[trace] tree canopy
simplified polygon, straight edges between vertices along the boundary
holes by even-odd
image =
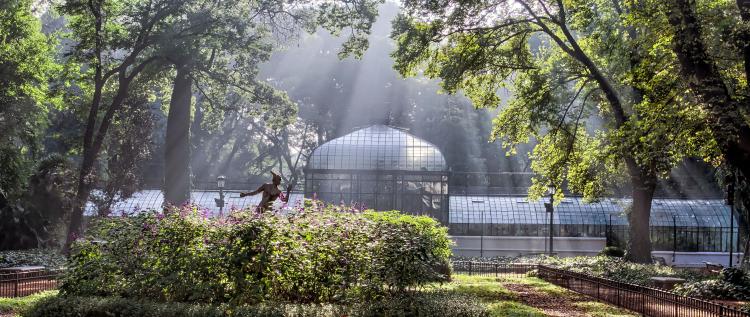
[[[529,192],[532,199],[542,196],[550,185],[582,194],[589,200],[603,196],[615,185],[627,179],[633,194],[633,206],[629,216],[631,226],[630,257],[639,261],[650,261],[650,245],[648,238],[650,205],[658,179],[665,176],[685,157],[700,157],[711,161],[717,158],[714,138],[703,124],[705,116],[695,102],[685,95],[687,88],[678,74],[667,32],[669,26],[664,16],[657,15],[656,3],[619,1],[498,1],[480,2],[448,1],[437,3],[426,1],[405,1],[406,13],[395,19],[392,37],[399,43],[393,54],[398,70],[405,75],[423,74],[429,77],[442,79],[442,86],[449,94],[462,90],[478,108],[502,107],[495,121],[492,136],[512,150],[518,144],[535,140],[537,144],[532,153],[532,168],[536,174]],[[501,100],[499,92],[507,88],[513,97],[509,100]]]

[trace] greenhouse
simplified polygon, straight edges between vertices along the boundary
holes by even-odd
[[[355,203],[379,210],[402,210],[414,214],[429,215],[446,224],[448,219],[448,171],[444,157],[437,147],[402,130],[384,125],[372,125],[330,141],[316,148],[309,159],[305,175],[305,197],[315,198],[334,203]]]
[[[655,199],[652,205],[652,211],[650,220],[652,241],[655,250],[698,252],[728,252],[731,244],[735,253],[739,249],[737,239],[737,215],[730,217],[730,208],[721,200],[701,200]],[[478,196],[450,195],[450,234],[457,236],[512,236],[545,237],[549,236],[550,214],[546,212],[543,201],[530,201],[524,196]],[[597,202],[585,203],[578,197],[566,198],[555,207],[552,219],[554,237],[602,238],[606,244],[624,246],[628,232],[625,209],[630,203],[629,199],[604,199]]]
[[[511,255],[548,251],[547,238],[550,234],[550,215],[545,209],[544,200],[530,201],[523,195],[500,195],[502,180],[491,181],[485,188],[464,186],[448,188],[449,180],[466,180],[483,176],[476,173],[458,173],[448,171],[445,159],[437,147],[400,129],[383,125],[374,125],[355,131],[321,145],[313,151],[305,171],[305,197],[319,199],[333,203],[357,203],[366,208],[381,210],[400,210],[407,213],[430,215],[445,224],[457,243],[457,254],[478,255],[486,250],[495,251],[494,255]],[[712,199],[685,200],[681,199],[654,199],[650,221],[654,250],[677,252],[725,252],[738,250],[737,217],[730,217],[730,209],[722,200]],[[597,202],[586,203],[580,198],[568,197],[555,206],[551,221],[553,233],[561,247],[555,250],[562,252],[568,251],[571,255],[594,254],[606,245],[624,246],[628,235],[628,222],[624,213],[630,199],[605,198]],[[508,173],[510,187],[528,182],[521,179],[511,179],[520,175]]]

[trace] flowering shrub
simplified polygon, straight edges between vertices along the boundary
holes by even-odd
[[[397,291],[449,278],[450,241],[445,228],[432,218],[404,215],[397,212],[379,213],[370,211],[364,212],[341,206],[325,206],[314,201],[291,215],[259,214],[243,210],[221,218],[208,218],[195,205],[171,209],[163,213],[149,212],[130,217],[101,218],[94,221],[85,238],[76,242],[70,260],[70,267],[61,287],[62,294],[81,296],[113,296],[145,299],[162,302],[188,302],[248,304],[270,301],[281,301],[301,303],[342,302],[356,298],[378,296],[388,290]]]

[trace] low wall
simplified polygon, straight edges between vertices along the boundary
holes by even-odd
[[[660,251],[653,251],[652,254],[654,257],[663,258],[667,264],[679,267],[704,267],[706,262],[718,264],[726,267],[729,263],[729,252],[682,252]],[[738,265],[744,253],[733,253],[733,264],[734,266]]]
[[[522,255],[537,254],[547,252],[548,238],[544,237],[490,236],[451,236],[454,242],[453,253],[458,256],[474,257],[485,256],[483,257],[506,256],[513,257]],[[554,251],[557,255],[566,257],[570,256],[595,255],[604,248],[606,242],[606,238],[562,237],[556,237],[554,240]]]
[[[547,253],[548,237],[488,236],[451,236],[454,242],[453,251],[454,255],[469,257],[485,257],[506,256],[511,257]],[[729,252],[687,252],[653,251],[652,256],[659,258],[663,258],[666,264],[681,267],[703,267],[708,262],[729,266]],[[594,237],[554,237],[554,252],[559,256],[565,257],[580,256],[595,256],[606,246],[606,239]],[[733,264],[737,265],[742,257],[742,253],[733,253]]]

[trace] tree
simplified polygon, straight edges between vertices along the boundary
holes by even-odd
[[[64,188],[59,189],[54,185],[63,185],[65,179],[55,172],[63,169],[56,165],[63,165],[62,159],[55,163],[48,163],[56,159],[44,159],[41,143],[47,123],[47,112],[60,104],[51,80],[60,69],[55,60],[54,39],[43,34],[40,21],[32,15],[32,2],[28,0],[11,0],[0,3],[0,220],[0,250],[30,248],[51,245],[52,228],[65,214],[59,210],[46,209],[52,204],[65,204]]]
[[[651,203],[658,179],[665,176],[683,157],[697,155],[710,156],[710,147],[703,152],[699,152],[698,144],[711,144],[694,103],[682,98],[684,89],[667,59],[670,53],[651,34],[663,29],[664,23],[654,30],[634,24],[653,12],[653,7],[644,2],[598,1],[551,1],[503,0],[477,2],[447,1],[436,3],[430,1],[413,0],[405,2],[407,13],[395,18],[392,37],[398,42],[394,55],[397,70],[404,75],[414,75],[421,69],[427,77],[442,78],[442,87],[451,94],[463,90],[476,107],[496,107],[503,103],[498,92],[509,84],[513,96],[494,121],[493,139],[502,139],[509,150],[534,138],[537,144],[532,153],[532,168],[536,174],[528,193],[532,198],[541,197],[549,184],[560,189],[567,180],[567,188],[590,199],[600,197],[625,177],[629,180],[632,202],[628,216],[630,227],[628,259],[639,262],[651,262],[651,249],[649,223]],[[557,191],[557,202],[563,195],[562,191]]]
[[[251,115],[262,115],[268,118],[267,122],[276,123],[287,121],[296,115],[293,103],[283,94],[264,82],[255,79],[259,69],[259,64],[268,60],[274,47],[269,35],[294,37],[302,28],[313,31],[318,24],[332,31],[337,31],[344,27],[350,27],[354,31],[343,47],[343,54],[353,53],[365,47],[359,43],[368,33],[376,12],[372,2],[364,1],[344,1],[338,3],[318,5],[307,1],[286,2],[280,1],[229,4],[222,2],[207,2],[199,1],[194,5],[186,5],[186,14],[171,23],[184,26],[192,35],[177,41],[173,35],[161,43],[165,58],[173,64],[177,73],[174,83],[167,124],[165,148],[165,200],[170,203],[183,203],[189,199],[190,181],[189,150],[191,91],[193,83],[214,112],[226,111],[223,100],[240,98]]]
[[[162,81],[166,72],[176,69],[177,73],[173,82],[171,106],[181,109],[172,116],[177,125],[169,140],[173,140],[175,154],[185,153],[185,141],[188,137],[185,122],[188,115],[193,83],[218,83],[216,91],[201,91],[205,96],[225,98],[229,87],[237,94],[246,94],[247,101],[266,106],[284,96],[255,78],[257,71],[253,71],[272,47],[268,43],[267,27],[278,13],[283,18],[297,11],[304,15],[305,27],[312,28],[318,25],[336,32],[347,27],[353,29],[341,52],[345,54],[356,53],[367,47],[363,41],[375,16],[375,2],[344,0],[319,4],[314,1],[227,1],[135,0],[131,1],[111,0],[69,0],[58,9],[67,16],[74,43],[69,61],[80,65],[85,77],[78,84],[86,101],[82,106],[88,113],[83,137],[81,165],[78,181],[76,203],[72,213],[66,246],[70,245],[80,231],[84,207],[96,181],[95,166],[116,113],[120,112],[136,82],[151,87],[155,94],[165,91]],[[239,51],[250,55],[234,55]],[[230,14],[227,18],[217,15]],[[185,173],[183,165],[179,173]],[[300,9],[289,11],[288,7]]]
[[[692,94],[707,113],[705,123],[710,129],[721,152],[721,160],[727,165],[728,173],[737,174],[737,179],[741,180],[739,200],[745,207],[744,221],[748,220],[748,207],[750,207],[750,189],[748,185],[750,177],[750,109],[748,98],[748,80],[750,80],[750,30],[747,25],[750,21],[750,3],[746,1],[727,2],[709,1],[678,0],[665,2],[661,9],[667,17],[672,29],[669,35],[679,64],[682,78],[687,84]],[[750,239],[746,239],[744,264],[748,265],[747,254],[750,249]],[[728,195],[736,194],[731,191]]]
[[[40,21],[31,14],[31,0],[11,0],[0,3],[0,196],[10,199],[17,198],[35,162],[40,156],[40,142],[46,123],[46,113],[54,104],[55,100],[51,94],[49,78],[58,68],[54,60],[54,42],[42,33]]]

